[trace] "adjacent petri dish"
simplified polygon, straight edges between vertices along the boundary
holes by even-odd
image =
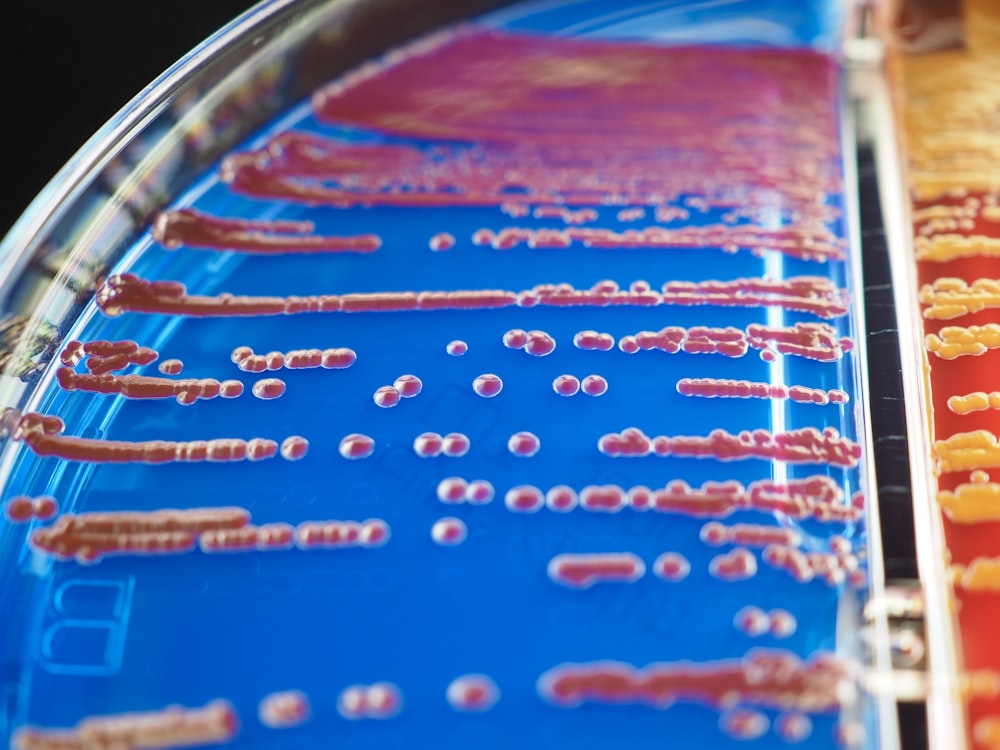
[[[863,391],[864,354],[849,128],[845,121],[836,4],[625,5],[608,1],[534,3],[276,2],[251,11],[167,73],[93,140],[16,226],[0,253],[12,343],[4,376],[3,561],[0,594],[6,624],[4,729],[13,748],[233,745],[241,747],[660,747],[668,733],[681,746],[895,747],[893,711],[861,690],[874,664],[861,651],[860,605],[882,586]]]

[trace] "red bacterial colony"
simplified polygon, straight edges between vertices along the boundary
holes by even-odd
[[[776,433],[761,429],[731,434],[722,429],[713,430],[707,437],[685,436],[649,438],[636,428],[628,428],[619,434],[611,433],[602,436],[597,443],[600,452],[613,457],[671,456],[709,458],[727,461],[756,458],[796,463],[825,464],[848,468],[856,466],[861,456],[861,446],[847,438],[841,438],[836,428],[828,427],[821,432],[813,426]]]
[[[267,378],[258,381],[253,385],[252,390],[254,396],[259,399],[264,400],[274,400],[284,395],[286,388],[285,382],[276,378]]]
[[[102,512],[61,515],[54,525],[34,531],[31,536],[32,546],[60,560],[74,559],[82,563],[93,563],[108,555],[170,555],[191,552],[197,545],[205,553],[286,550],[296,544],[301,548],[357,546],[379,547],[389,539],[388,525],[380,519],[370,519],[360,523],[351,521],[305,521],[294,527],[286,523],[275,523],[253,526],[248,511],[240,507],[177,510]]]
[[[225,380],[220,385],[220,391],[219,395],[223,398],[229,399],[236,398],[242,395],[244,391],[244,386],[242,382],[235,380]]]
[[[753,510],[768,514],[780,513],[795,519],[811,518],[822,523],[836,522],[849,523],[858,521],[863,513],[859,506],[845,504],[841,488],[829,477],[819,475],[781,483],[768,480],[757,480],[746,487],[733,480],[720,482],[708,481],[699,488],[692,488],[682,480],[671,480],[664,488],[654,490],[644,486],[635,486],[625,490],[616,486],[586,486],[578,493],[567,485],[556,486],[545,492],[528,484],[518,488],[529,494],[543,496],[550,510],[565,512],[578,508],[585,511],[604,512],[611,508],[618,510],[628,507],[633,511],[678,514],[698,518],[724,518],[739,510]],[[719,545],[729,542],[750,546],[772,545],[776,539],[789,544],[797,543],[797,535],[783,528],[750,524],[737,524],[731,527],[711,523],[702,528],[702,540],[709,544]],[[824,557],[838,561],[837,565],[850,567],[855,558],[847,552],[841,551]],[[457,478],[449,478],[443,482],[464,481]],[[581,501],[584,495],[588,497],[587,505]]]
[[[5,516],[12,522],[19,523],[31,520],[34,516],[34,509],[32,499],[28,497],[18,496],[8,501],[5,506]]]
[[[256,373],[283,369],[347,369],[355,363],[358,355],[350,348],[311,349],[293,350],[285,352],[273,351],[263,355],[254,353],[250,347],[242,346],[232,350],[231,359],[242,371]]]
[[[657,222],[664,223],[669,223],[676,220],[681,220],[689,218],[690,212],[686,209],[673,206],[659,206],[655,208],[655,218]]]
[[[831,653],[818,652],[804,662],[790,651],[753,649],[743,658],[698,663],[689,661],[653,665],[643,670],[624,663],[607,661],[590,664],[564,664],[542,675],[538,683],[539,692],[544,699],[558,706],[572,708],[587,702],[603,704],[642,704],[657,708],[666,708],[678,701],[697,703],[721,709],[735,704],[765,708],[830,713],[840,710],[842,690],[852,682],[848,668]]]
[[[480,674],[467,674],[454,679],[448,686],[446,693],[447,702],[454,710],[464,712],[484,712],[489,710],[496,704],[500,697],[500,692],[494,681],[486,675]]]
[[[784,250],[817,260],[843,255],[843,244],[821,225],[831,212],[813,197],[819,192],[839,190],[835,120],[826,108],[803,104],[833,94],[829,63],[823,56],[799,51],[723,49],[708,54],[697,48],[655,50],[643,45],[566,39],[482,29],[440,37],[400,64],[376,65],[335,82],[313,96],[317,118],[343,125],[375,128],[406,137],[482,143],[474,154],[462,148],[430,156],[406,144],[360,144],[307,134],[285,134],[258,151],[230,156],[223,165],[223,177],[234,191],[259,197],[331,205],[493,205],[516,217],[527,215],[529,201],[562,218],[577,205],[597,202],[630,208],[636,204],[677,202],[683,196],[697,196],[699,206],[726,208],[729,214],[756,216],[777,191],[800,221],[787,228],[787,239],[775,232],[754,244],[754,249]],[[692,97],[692,91],[718,90],[717,82],[738,80],[752,89],[766,84],[777,93],[762,106],[758,96]],[[765,175],[737,157],[748,148],[767,151],[772,169]],[[448,100],[427,96],[427,86],[440,85],[441,70],[450,70]],[[542,85],[526,60],[552,60],[551,72]],[[607,70],[605,77],[590,76],[583,87],[570,71]],[[627,152],[610,164],[608,143],[627,144]],[[585,91],[587,95],[542,97],[549,89]],[[767,127],[748,135],[745,122],[760,123],[764,117]],[[486,83],[469,59],[494,72]],[[662,144],[683,148],[683,168],[678,168],[677,156]],[[730,247],[734,240],[728,238],[697,243]],[[511,188],[531,187],[523,196],[511,197]],[[816,166],[814,170],[795,169],[803,160]],[[731,185],[746,185],[749,189],[732,195]],[[741,130],[719,132],[729,122]],[[474,110],[464,105],[470,101],[483,103]],[[735,233],[745,227],[721,226]],[[557,158],[568,150],[573,160]],[[677,102],[690,102],[688,113]]]
[[[846,581],[858,589],[865,583],[858,559],[852,555],[847,556],[814,552],[806,553],[795,547],[778,544],[771,544],[764,548],[761,559],[772,568],[785,571],[798,583],[808,583],[816,579],[822,580],[831,587],[839,585]]]
[[[369,253],[381,247],[381,238],[370,234],[353,237],[324,237],[311,234],[315,226],[309,221],[269,221],[217,217],[187,208],[162,212],[155,220],[152,230],[154,238],[167,249],[186,247],[266,254],[354,252]]]
[[[578,506],[578,495],[571,487],[564,485],[560,485],[550,489],[545,495],[545,503],[548,508],[553,511],[562,513],[571,511]]]
[[[578,225],[594,221],[599,217],[595,209],[587,208],[573,210],[560,206],[538,206],[532,212],[533,218],[557,218],[568,224]],[[513,218],[519,218],[527,215],[528,211],[525,206],[523,210],[511,210],[503,211]]]
[[[159,372],[166,375],[176,375],[182,372],[183,368],[183,362],[178,359],[168,359],[160,363],[158,367]]]
[[[209,530],[201,533],[198,538],[198,544],[203,553],[212,553],[279,550],[287,550],[294,546],[295,530],[291,525],[283,523],[273,523],[255,527],[248,526],[236,529]]]
[[[465,501],[473,505],[482,505],[490,503],[493,499],[495,495],[495,490],[492,484],[485,480],[473,480],[467,484],[465,495]]]
[[[778,545],[772,545],[765,548],[763,555],[764,562],[770,566],[787,572],[796,580],[801,583],[807,583],[813,580],[815,574],[805,553],[793,547]]]
[[[371,547],[376,547],[384,545],[388,540],[390,536],[390,529],[388,525],[384,520],[378,519],[369,519],[361,524],[360,538],[362,546]]]
[[[736,740],[755,740],[766,734],[770,726],[770,722],[766,715],[757,710],[738,708],[725,711],[720,717],[719,722],[720,731]]]
[[[660,554],[653,563],[653,571],[656,576],[668,582],[678,582],[684,579],[689,575],[691,568],[689,561],[680,553],[672,552]]]
[[[448,233],[440,233],[433,236],[429,242],[429,246],[432,251],[445,251],[451,249],[455,244],[455,237]]]
[[[514,434],[509,438],[507,443],[508,451],[513,455],[520,457],[532,457],[537,454],[541,446],[539,438],[533,433],[526,431],[522,431]]]
[[[324,548],[328,549],[361,547],[366,548],[381,547],[389,541],[390,531],[388,524],[383,519],[368,519],[362,522],[333,520],[329,521],[308,521],[299,524],[295,531],[295,544],[301,549]]]
[[[458,477],[448,477],[439,482],[437,488],[437,497],[442,502],[456,504],[461,503],[465,500],[468,484],[465,479]]]
[[[584,350],[589,350],[608,351],[614,348],[615,344],[615,339],[611,334],[601,333],[591,330],[585,330],[575,334],[573,341],[575,347]]]
[[[781,400],[788,399],[800,403],[810,403],[824,405],[829,403],[840,404],[847,403],[849,397],[847,393],[838,389],[826,390],[797,385],[789,386],[782,384],[708,378],[684,378],[679,380],[676,387],[678,392],[686,396],[698,396],[712,398],[752,398]]]
[[[51,520],[58,512],[58,505],[54,498],[47,496],[42,496],[31,501],[31,505],[32,515],[39,520]]]
[[[382,408],[390,408],[394,407],[400,402],[401,396],[400,392],[393,386],[381,386],[373,393],[373,400],[376,405]]]
[[[532,356],[541,357],[547,356],[555,350],[556,346],[555,340],[548,334],[543,331],[532,330],[527,332],[525,344],[523,350]]]
[[[709,281],[701,282],[667,281],[662,288],[662,304],[690,305],[737,306],[753,307],[758,306],[780,307],[788,310],[811,313],[823,318],[832,318],[846,315],[850,308],[850,298],[845,290],[837,288],[830,279],[823,277],[802,276],[780,281],[764,278],[747,278],[730,281]]]
[[[576,395],[580,390],[580,381],[573,375],[565,374],[556,377],[553,381],[552,386],[555,393],[561,396],[568,397]]]
[[[344,369],[351,366],[356,361],[357,355],[352,349],[342,347],[323,350],[320,366],[325,369]],[[286,366],[290,369],[297,369],[303,367],[300,360],[295,355],[299,352],[288,352],[286,356]],[[314,358],[314,350],[306,350],[310,368]]]
[[[556,342],[548,333],[539,330],[525,331],[519,329],[512,329],[503,335],[503,342],[506,347],[512,349],[520,349],[533,356],[544,357],[552,353],[556,347]]]
[[[787,743],[797,743],[804,742],[812,733],[812,721],[808,716],[802,713],[786,713],[778,716],[774,722],[774,732]]]
[[[628,504],[633,510],[641,512],[649,510],[653,507],[656,496],[650,488],[645,486],[639,485],[629,489],[626,494]]]
[[[754,606],[746,606],[739,610],[734,617],[734,625],[748,636],[755,637],[765,634],[769,631],[770,625],[770,620],[767,614],[759,608]]]
[[[150,348],[140,346],[137,342],[130,340],[113,341],[97,340],[84,343],[74,340],[66,343],[60,355],[61,364],[74,368],[81,360],[90,373],[99,375],[124,369],[132,365],[149,365],[158,358],[158,353]]]
[[[757,573],[757,563],[753,553],[744,548],[735,548],[729,552],[713,557],[709,566],[709,572],[712,576],[724,581],[738,581],[752,578]]]
[[[473,505],[484,505],[489,503],[493,500],[495,493],[494,487],[489,481],[480,479],[468,481],[460,477],[448,477],[441,480],[438,484],[436,492],[437,497],[442,503],[455,504],[467,503]]]
[[[851,339],[838,336],[834,328],[824,323],[797,323],[791,326],[769,326],[762,324],[750,324],[745,330],[733,327],[719,328],[696,326],[688,328],[669,326],[657,331],[644,330],[622,338],[620,348],[627,353],[654,349],[670,354],[682,352],[693,354],[720,354],[727,357],[740,358],[746,355],[751,348],[760,351],[763,360],[772,361],[780,354],[797,356],[822,362],[839,361],[845,352],[851,351],[854,345]]]
[[[248,512],[240,508],[206,508],[181,511],[127,512],[74,514],[63,514],[53,526],[37,530],[31,534],[31,542],[35,548],[46,552],[61,560],[76,559],[81,562],[94,562],[109,554],[172,554],[193,550],[199,534],[210,531],[248,528],[250,518]]]
[[[426,432],[417,436],[414,441],[413,446],[414,451],[420,458],[427,458],[436,457],[441,454],[443,446],[443,439],[440,434],[433,432]]]
[[[353,433],[346,436],[340,441],[339,448],[339,452],[342,457],[348,459],[362,459],[370,457],[374,453],[375,443],[371,437],[357,433]]]
[[[841,746],[850,750],[856,750],[864,745],[866,734],[865,728],[858,722],[852,721],[840,721],[835,730],[835,739]]]
[[[598,228],[540,229],[506,227],[496,232],[482,228],[472,236],[475,245],[488,245],[497,250],[509,250],[523,245],[535,249],[566,249],[578,244],[584,247],[612,250],[644,248],[679,249],[699,249],[705,247],[721,247],[728,252],[747,251],[760,256],[766,250],[776,251],[793,258],[821,262],[829,260],[845,260],[846,254],[843,246],[840,242],[827,243],[818,239],[830,235],[824,230],[815,231],[790,229],[770,230],[748,225],[736,227],[716,224],[672,229],[656,226],[619,232]]]
[[[28,412],[18,422],[13,434],[14,439],[24,441],[38,456],[56,456],[69,460],[103,463],[132,463],[207,462],[255,461],[274,457],[278,451],[278,444],[273,440],[255,438],[248,441],[232,438],[179,442],[157,440],[141,442],[117,441],[67,437],[60,434],[65,428],[61,418]]]
[[[777,609],[766,612],[758,607],[750,605],[739,610],[734,618],[734,626],[750,637],[758,637],[768,633],[777,638],[787,638],[794,634],[797,628],[797,622],[794,616],[785,610]]]
[[[586,589],[598,583],[608,582],[621,583],[631,583],[640,579],[645,573],[645,565],[641,559],[630,553],[593,553],[591,554],[561,554],[553,558],[548,565],[548,575],[553,582],[571,588]]]
[[[629,222],[638,220],[644,218],[646,214],[645,208],[640,207],[625,209],[620,210],[615,217],[621,222]]]
[[[110,276],[98,290],[97,303],[106,316],[116,317],[128,312],[165,314],[198,317],[255,317],[317,313],[396,312],[414,310],[438,310],[489,309],[511,307],[517,303],[517,294],[511,291],[499,290],[480,290],[354,293],[345,295],[241,296],[226,293],[215,296],[189,295],[184,283],[166,280],[148,281],[130,273]]]
[[[618,344],[619,350],[627,354],[634,354],[641,350],[635,335],[627,335],[620,338]]]
[[[503,337],[504,346],[510,349],[523,349],[527,342],[527,332],[520,329],[513,329],[506,332]]]
[[[798,625],[796,618],[789,611],[778,609],[768,612],[770,623],[770,631],[773,636],[777,638],[784,638],[789,637],[796,632]]]
[[[169,748],[223,744],[233,741],[239,730],[239,719],[233,707],[226,701],[216,700],[201,708],[189,708],[173,705],[157,711],[126,713],[85,718],[72,729],[43,729],[25,725],[14,732],[10,745],[13,750],[72,750],[97,746],[122,749]]]
[[[501,391],[503,387],[503,383],[500,377],[494,374],[483,374],[474,378],[473,385],[473,391],[478,395],[484,398],[492,398],[498,395]]]
[[[752,524],[736,524],[730,527],[717,522],[709,522],[702,527],[700,537],[703,542],[712,546],[720,546],[728,543],[752,547],[762,547],[772,544],[798,546],[801,542],[801,533],[794,529]]]
[[[260,702],[258,712],[261,723],[270,728],[279,729],[289,728],[301,725],[307,721],[310,715],[310,706],[309,701],[305,694],[299,691],[286,691],[271,694],[267,696]]]
[[[508,202],[500,204],[500,211],[505,214],[514,218],[521,218],[527,216],[531,213],[530,209],[527,205],[519,203]],[[539,210],[548,211],[546,210],[555,209],[560,211],[564,209],[552,206],[537,207],[534,214],[536,218],[541,218],[545,214],[538,214]],[[553,216],[561,216],[561,213],[557,214],[553,214]]]
[[[304,458],[307,453],[309,448],[309,444],[308,440],[300,436],[291,436],[282,441],[280,448],[281,456],[285,459],[291,461],[296,461]]]
[[[411,398],[417,396],[422,390],[422,381],[415,375],[408,374],[399,376],[394,382],[393,386],[399,393],[402,398]]]
[[[441,445],[441,453],[446,456],[454,458],[461,457],[467,454],[471,447],[471,441],[464,433],[448,433],[442,438]]]
[[[597,397],[604,395],[608,389],[608,384],[605,378],[599,375],[587,375],[581,382],[581,391],[588,396]]]
[[[76,373],[71,367],[61,367],[57,372],[57,381],[63,390],[120,395],[130,399],[154,399],[175,398],[179,404],[189,405],[201,399],[209,400],[217,397],[232,398],[242,395],[243,385],[238,381],[232,380],[220,381],[211,378],[201,379],[186,378],[177,380],[153,376]]]
[[[51,520],[58,512],[58,503],[51,496],[41,496],[33,499],[25,496],[17,496],[9,500],[5,506],[5,515],[11,522],[20,523],[34,519],[41,520]]]
[[[579,506],[585,510],[594,512],[617,513],[627,505],[625,490],[616,485],[598,486],[591,485],[584,488],[579,494]]]
[[[528,485],[522,485],[510,489],[505,495],[504,502],[507,509],[515,512],[526,513],[534,513],[541,509],[544,504],[544,496],[538,488]]]
[[[451,517],[446,517],[440,519],[433,524],[431,531],[431,536],[434,542],[443,546],[453,546],[458,545],[465,541],[468,531],[464,522],[457,518]]]
[[[369,719],[389,719],[398,714],[402,708],[402,694],[397,686],[388,682],[380,682],[372,685],[356,685],[346,688],[339,696],[337,706],[339,712],[344,718],[352,720]]]

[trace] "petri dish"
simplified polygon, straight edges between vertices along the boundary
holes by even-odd
[[[997,187],[991,150],[994,130],[975,112],[997,100],[995,81],[985,72],[994,68],[998,23],[996,10],[985,3],[969,2],[959,6],[928,7],[902,17],[902,40],[895,51],[895,85],[900,106],[897,115],[906,148],[885,158],[900,158],[907,179],[897,186],[900,249],[897,260],[901,304],[908,326],[910,399],[925,406],[912,416],[912,434],[919,435],[911,459],[922,490],[917,500],[921,573],[936,622],[927,624],[939,642],[931,654],[934,683],[952,687],[937,693],[940,719],[932,729],[943,737],[951,726],[964,735],[950,745],[985,749],[995,744],[1000,725],[994,681],[999,658],[987,625],[996,615],[996,515],[992,502],[998,490],[994,455],[997,430],[992,382],[995,369],[989,334],[996,329],[995,304]],[[932,122],[926,116],[948,101],[948,114]]]
[[[3,731],[10,747],[180,747],[231,743],[240,747],[660,747],[667,736],[684,747],[895,747],[894,703],[865,690],[886,665],[888,631],[861,627],[861,606],[883,587],[865,405],[865,357],[850,125],[842,91],[842,20],[836,3],[628,4],[597,1],[548,3],[278,2],[259,5],[171,69],[94,137],[28,211],[0,248],[10,344],[4,377],[2,604],[6,626]]]

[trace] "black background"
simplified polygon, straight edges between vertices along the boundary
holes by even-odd
[[[0,238],[4,235],[35,196],[84,142],[149,82],[205,38],[255,3],[251,0],[13,0],[0,0],[0,217]]]

